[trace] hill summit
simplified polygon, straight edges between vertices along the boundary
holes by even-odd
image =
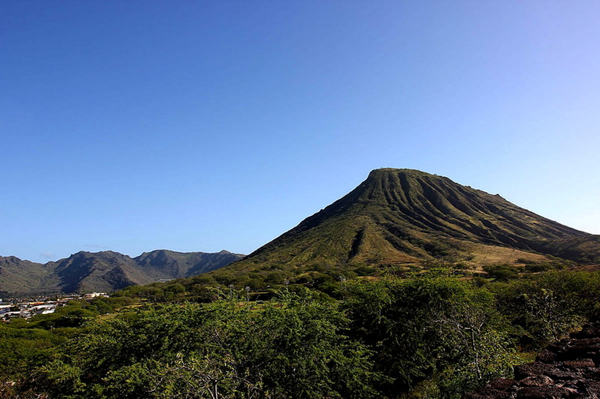
[[[456,183],[448,178],[416,170],[384,168],[371,171],[366,180],[345,196],[303,221],[299,225],[260,248],[242,260],[225,268],[230,271],[281,268],[302,268],[334,266],[419,265],[435,262],[461,262],[473,265],[545,261],[548,255],[566,258],[583,263],[600,261],[600,238],[565,226],[517,206],[499,196]]]

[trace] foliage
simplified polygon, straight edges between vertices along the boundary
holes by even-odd
[[[185,280],[131,289],[127,292],[151,292],[157,302],[142,302],[125,295],[91,301],[74,301],[54,313],[0,325],[0,391],[4,397],[35,397],[41,395],[70,398],[317,398],[326,397],[455,398],[497,376],[510,374],[512,364],[525,358],[516,351],[537,349],[600,314],[600,272],[553,271],[523,274],[511,279],[458,277],[450,269],[432,268],[426,273],[403,272],[404,278],[391,276],[376,278],[347,278],[325,267],[312,270],[283,282],[283,290],[262,286],[256,291],[235,285],[223,287],[211,276],[202,276],[189,283]],[[284,276],[274,267],[270,279],[277,282]],[[243,284],[250,284],[258,276],[249,274]],[[186,302],[191,297],[196,303]]]
[[[55,348],[64,343],[79,332],[79,328],[86,322],[102,314],[113,312],[118,308],[133,303],[131,298],[100,298],[92,301],[71,301],[68,305],[58,308],[55,313],[36,316],[28,321],[24,319],[16,319],[7,324],[0,323],[0,377],[7,376],[17,376],[25,374],[33,368],[47,363],[53,360],[56,354]]]
[[[484,271],[487,273],[488,277],[495,279],[497,281],[501,281],[505,282],[514,279],[518,278],[518,272],[514,266],[506,265],[492,265],[484,267]]]
[[[58,363],[48,368],[39,368],[36,383],[50,393],[59,388],[63,394],[75,397],[100,397],[105,398],[130,397],[247,398],[257,397],[268,398],[291,397],[305,398],[340,397],[356,398],[373,396],[371,382],[378,376],[372,372],[368,348],[345,335],[348,321],[334,303],[317,301],[306,295],[285,294],[279,300],[260,305],[241,303],[234,299],[205,304],[168,305],[122,314],[113,319],[100,321],[90,326],[88,332],[65,348],[63,363]],[[58,379],[54,370],[65,369],[65,379]]]
[[[495,376],[508,374],[513,360],[512,352],[501,317],[495,310],[493,295],[486,290],[458,280],[444,277],[426,277],[407,280],[389,279],[373,283],[358,282],[350,285],[350,296],[345,305],[353,322],[351,334],[376,349],[376,370],[384,372],[390,379],[380,388],[389,394],[410,389],[423,380],[433,377],[437,380],[438,388],[443,396],[454,397],[470,387],[480,384]]]
[[[496,294],[499,309],[510,321],[514,328],[513,333],[518,336],[521,344],[526,347],[539,348],[549,342],[560,338],[579,325],[586,319],[596,319],[600,315],[598,301],[600,297],[600,273],[594,273],[566,271],[543,273],[507,283],[490,284],[489,288]]]

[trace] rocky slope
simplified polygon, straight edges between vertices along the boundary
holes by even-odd
[[[537,356],[536,362],[515,367],[515,379],[497,379],[479,391],[465,395],[465,399],[511,399],[515,398],[532,399],[584,398],[589,399],[600,397],[600,324],[586,326],[581,332],[573,334],[568,338],[549,346]]]

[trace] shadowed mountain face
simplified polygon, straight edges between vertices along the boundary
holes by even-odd
[[[41,264],[19,259],[15,257],[0,257],[0,293],[22,295],[29,295],[47,293],[63,293],[99,291],[108,292],[136,284],[147,284],[158,281],[192,276],[217,269],[242,258],[242,256],[225,251],[214,253],[204,253],[200,252],[184,253],[165,250],[155,250],[133,258],[116,252],[108,251],[94,253],[86,252],[79,252],[67,258],[45,264]]]
[[[441,260],[470,263],[474,266],[499,263],[514,263],[518,260],[543,261],[550,255],[587,263],[600,261],[600,238],[568,227],[512,204],[501,197],[458,184],[447,178],[414,170],[402,169],[379,169],[371,172],[366,180],[350,193],[251,254],[243,260],[230,266],[228,270],[244,270],[280,267],[359,265],[372,266],[386,264],[418,265]]]

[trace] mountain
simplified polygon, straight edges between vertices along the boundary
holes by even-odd
[[[378,169],[372,171],[366,180],[344,197],[304,220],[297,226],[222,271],[233,273],[266,270],[295,270],[297,274],[303,271],[334,267],[350,269],[378,266],[395,266],[418,267],[426,265],[453,264],[475,269],[483,265],[505,263],[546,262],[554,257],[560,257],[580,263],[600,262],[600,236],[595,236],[560,224],[515,205],[500,196],[458,184],[448,178],[410,169]]]
[[[109,251],[95,253],[81,252],[59,261],[40,264],[9,257],[0,257],[0,292],[23,293],[94,291],[109,291],[131,285],[187,277],[220,269],[210,274],[222,282],[243,278],[253,279],[258,273],[268,280],[278,281],[290,274],[301,279],[304,273],[339,270],[353,271],[363,275],[389,267],[405,269],[444,265],[477,270],[485,265],[504,264],[546,263],[561,258],[579,264],[600,263],[600,236],[588,234],[560,224],[515,205],[500,196],[458,184],[447,178],[411,169],[378,169],[371,172],[366,180],[344,197],[304,220],[297,226],[245,257],[224,251],[215,254],[199,253],[184,253],[162,250],[145,253],[135,258]]]
[[[25,292],[23,293],[35,292],[42,287],[47,287],[51,291],[56,291],[59,282],[59,278],[51,273],[52,268],[42,264],[20,259],[14,256],[4,257],[0,257],[0,296],[16,292]]]
[[[184,253],[166,250],[158,250],[144,253],[133,260],[155,279],[180,278],[193,276],[221,268],[237,260],[241,259],[244,255],[234,254],[224,250],[217,253],[206,253],[198,252]]]
[[[107,292],[133,285],[193,276],[220,268],[242,258],[242,255],[223,251],[216,253],[206,253],[198,252],[184,253],[166,250],[154,250],[134,258],[112,251],[105,251],[94,253],[82,251],[60,260],[43,264],[32,262],[14,257],[0,257],[0,294],[29,295],[49,293],[66,293],[100,291]]]

